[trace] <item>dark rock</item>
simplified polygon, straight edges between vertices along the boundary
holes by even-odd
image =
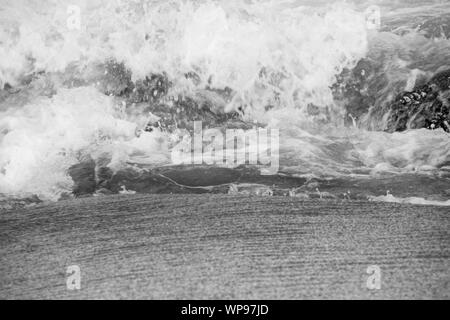
[[[90,158],[68,168],[68,172],[74,182],[73,194],[79,197],[85,195],[94,193],[97,185],[95,175],[95,169],[96,165],[94,161]]]
[[[157,102],[163,97],[167,95],[170,84],[166,74],[152,74],[152,75],[145,77],[145,79],[136,81],[135,83],[131,83],[128,87],[124,92],[123,96],[131,103],[152,102]]]
[[[346,109],[347,113],[358,119],[363,115],[368,113],[370,107],[374,105],[378,96],[380,91],[387,81],[383,72],[381,72],[382,66],[380,62],[369,59],[361,59],[353,69],[344,69],[342,73],[337,77],[335,84],[331,87],[334,99],[337,103],[342,105]],[[351,126],[353,122],[351,117],[345,117],[345,124]]]
[[[149,107],[149,111],[154,115],[159,117],[159,121],[148,124],[145,129],[147,131],[153,131],[154,129],[158,129],[164,131],[172,132],[176,129],[186,129],[189,131],[193,131],[193,127],[194,121],[202,121],[205,127],[213,128],[225,126],[228,128],[251,128],[251,125],[246,123],[241,120],[239,114],[235,112],[227,113],[221,113],[213,112],[210,105],[209,107],[207,103],[200,104],[191,97],[180,98],[176,101],[174,101],[172,106],[168,106],[164,104],[156,104]]]
[[[399,95],[391,106],[386,130],[390,132],[422,128],[433,129],[442,129],[450,133],[450,99],[450,70],[439,73],[430,79],[427,84],[417,87],[411,92],[404,92]]]
[[[366,128],[373,130],[384,130],[390,132],[424,128],[431,129],[441,129],[450,132],[450,118],[449,114],[450,106],[450,70],[443,71],[428,79],[424,77],[418,78],[416,87],[410,92],[402,92],[392,98],[392,92],[400,92],[406,83],[400,80],[392,83],[386,77],[381,57],[378,59],[362,59],[352,70],[346,69],[337,77],[335,84],[331,87],[335,101],[346,109],[349,116],[345,118],[346,125],[352,126],[354,118],[360,119],[365,118],[366,123],[361,124]]]
[[[240,114],[236,112],[224,113],[223,108],[232,99],[234,92],[229,88],[218,89],[207,86],[194,92],[189,96],[168,96],[172,83],[166,74],[150,74],[143,79],[132,82],[131,77],[131,71],[126,68],[124,64],[114,61],[109,61],[102,65],[94,72],[95,76],[90,81],[95,82],[100,91],[108,95],[112,95],[122,99],[128,109],[136,107],[144,114],[152,113],[158,120],[152,119],[142,130],[151,132],[156,129],[171,132],[177,129],[193,130],[193,121],[201,121],[209,127],[219,127],[225,125],[230,128],[251,128],[240,120]],[[192,80],[195,85],[199,85],[201,81],[200,77],[194,72],[190,72],[185,75],[186,79]]]

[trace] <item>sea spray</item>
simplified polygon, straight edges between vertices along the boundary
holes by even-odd
[[[279,169],[282,174],[322,178],[377,177],[387,174],[398,175],[413,173],[448,179],[447,167],[450,160],[449,134],[441,130],[412,130],[401,133],[381,132],[385,126],[390,102],[400,91],[425,81],[447,65],[449,44],[445,38],[433,39],[411,27],[404,33],[395,28],[368,29],[365,14],[367,6],[338,2],[312,5],[303,1],[270,2],[214,1],[63,1],[53,2],[4,0],[0,5],[0,81],[2,89],[0,96],[0,193],[8,197],[22,197],[37,195],[41,198],[55,200],[72,191],[74,184],[69,174],[70,167],[90,157],[96,164],[95,174],[104,169],[113,173],[128,169],[137,171],[171,164],[171,150],[190,129],[189,124],[196,120],[214,120],[225,131],[237,114],[242,125],[252,125],[255,120],[268,130],[280,130]],[[80,6],[80,28],[68,28],[68,5]],[[409,13],[398,6],[389,18],[393,25],[402,24]],[[423,12],[438,15],[448,9],[442,4],[436,7],[424,3]],[[335,84],[350,88],[355,99],[351,100],[349,90],[345,90],[342,101],[337,100]],[[340,83],[339,77],[347,74],[357,78],[353,83],[345,75]]]

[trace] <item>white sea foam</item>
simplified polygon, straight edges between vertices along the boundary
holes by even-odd
[[[369,199],[370,201],[383,202],[393,203],[410,204],[423,205],[444,206],[450,206],[450,200],[444,201],[433,200],[429,200],[419,197],[410,197],[406,198],[396,197],[390,194],[383,196],[370,196]]]
[[[331,86],[343,68],[351,68],[371,50],[395,48],[393,55],[386,55],[391,68],[387,74],[391,82],[411,74],[406,64],[400,69],[395,44],[407,53],[402,55],[412,59],[410,48],[415,45],[425,49],[424,54],[436,55],[436,50],[447,51],[448,43],[434,44],[416,36],[403,39],[386,33],[367,32],[363,7],[341,2],[277,1],[155,1],[102,0],[79,1],[3,0],[0,6],[0,84],[18,85],[26,76],[40,71],[64,73],[69,80],[73,73],[82,73],[84,67],[100,64],[110,58],[125,63],[135,81],[151,73],[165,73],[173,83],[172,90],[197,96],[206,85],[217,88],[231,88],[234,93],[232,100],[217,104],[228,112],[244,105],[246,120],[254,119],[280,130],[280,166],[287,171],[320,175],[350,174],[355,170],[365,170],[369,173],[421,171],[430,172],[450,161],[449,135],[445,132],[420,130],[396,134],[374,132],[341,126],[346,112],[333,101]],[[63,193],[71,190],[73,183],[67,172],[68,168],[87,155],[95,159],[107,154],[110,168],[119,169],[131,162],[157,165],[170,163],[170,137],[157,131],[136,136],[135,131],[148,119],[149,113],[128,115],[109,97],[103,95],[93,87],[67,89],[55,83],[56,94],[50,98],[44,97],[34,98],[23,105],[0,103],[0,193],[13,196],[37,195],[46,199],[56,199]],[[67,25],[67,5],[79,5],[81,12],[81,30],[70,30]],[[195,72],[200,78],[196,85],[185,79],[186,72]],[[312,113],[307,109],[312,106],[318,110]],[[417,69],[414,74],[419,76],[423,72]],[[264,108],[269,105],[274,108],[268,111]]]
[[[44,98],[24,106],[20,109],[10,109],[5,112],[0,113],[0,193],[16,196],[37,195],[42,198],[56,200],[63,192],[70,192],[73,183],[67,172],[68,167],[77,163],[86,155],[94,157],[99,157],[106,153],[112,158],[110,166],[126,162],[132,154],[139,154],[141,149],[152,150],[156,156],[152,159],[155,163],[168,161],[168,154],[164,158],[164,149],[159,148],[158,133],[146,133],[138,138],[135,134],[136,124],[125,119],[125,115],[116,108],[111,98],[103,95],[93,88],[79,88],[75,89],[61,89],[53,98]]]

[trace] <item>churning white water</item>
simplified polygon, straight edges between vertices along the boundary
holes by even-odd
[[[121,63],[129,70],[133,82],[152,74],[165,74],[171,83],[165,97],[205,98],[205,88],[221,90],[227,88],[233,93],[228,99],[210,98],[216,113],[239,111],[246,122],[254,121],[280,130],[280,171],[297,176],[344,177],[363,176],[374,179],[381,174],[399,175],[412,173],[449,179],[450,153],[449,132],[423,129],[392,133],[383,132],[386,120],[381,106],[394,98],[399,90],[410,90],[420,79],[450,67],[450,41],[445,37],[424,37],[409,20],[419,11],[422,17],[440,17],[450,13],[448,1],[396,1],[341,2],[337,1],[198,1],[121,0],[65,1],[2,0],[0,4],[0,88],[7,88],[0,97],[0,194],[9,197],[37,196],[42,199],[57,200],[62,194],[72,191],[73,181],[67,169],[89,157],[116,171],[140,163],[153,167],[171,164],[170,152],[176,132],[158,131],[137,133],[152,117],[145,108],[131,108],[127,101],[105,91],[114,91],[119,85],[103,66],[106,61]],[[380,63],[370,83],[378,85],[370,105],[357,116],[353,115],[334,97],[332,88],[341,72],[354,69],[362,58]],[[389,23],[390,28],[375,30],[368,27],[365,9],[374,4],[380,5],[382,23]],[[196,82],[185,76],[190,73],[196,74]]]

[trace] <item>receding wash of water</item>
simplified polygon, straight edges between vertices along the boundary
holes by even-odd
[[[34,0],[1,0],[0,5],[0,207],[84,197],[99,197],[121,193],[220,193],[296,197],[311,199],[365,200],[450,206],[450,1],[319,1],[297,0],[276,1],[252,0],[245,1],[85,0],[40,1]]]

